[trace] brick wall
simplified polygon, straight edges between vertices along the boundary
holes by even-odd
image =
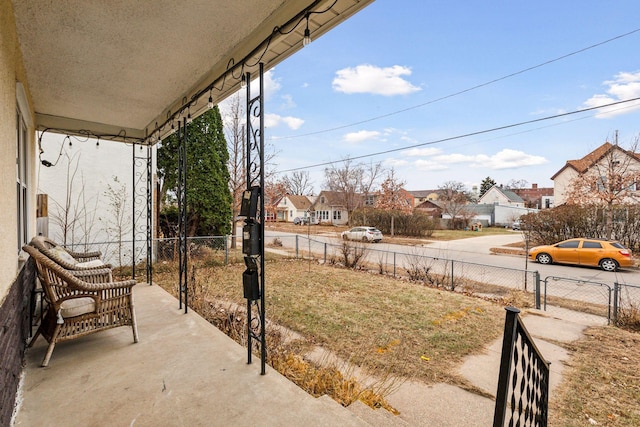
[[[26,341],[29,335],[29,312],[31,291],[35,278],[35,267],[30,257],[10,290],[4,302],[0,307],[0,426],[9,426],[14,408],[16,395],[23,363]]]

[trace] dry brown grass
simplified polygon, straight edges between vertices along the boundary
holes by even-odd
[[[552,398],[549,424],[559,426],[577,426],[594,425],[590,419],[602,426],[640,426],[640,335],[614,327],[600,327],[587,330],[584,338],[568,346],[573,354],[564,375],[564,380]]]

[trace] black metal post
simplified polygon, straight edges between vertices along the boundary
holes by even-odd
[[[540,276],[539,272],[535,271],[534,273],[535,281],[535,305],[538,310],[541,308],[541,291],[540,280]],[[526,271],[525,269],[525,273],[526,275]]]
[[[187,163],[188,141],[188,135],[187,118],[184,118],[182,141],[183,150],[182,162],[181,167],[183,171],[182,176],[182,184],[183,190],[182,195],[183,199],[181,216],[182,214],[182,230],[181,234],[182,240],[182,256],[181,281],[184,287],[184,312],[188,313],[188,246],[187,233],[188,209],[187,196],[188,192],[187,179]]]
[[[178,187],[177,191],[178,205],[178,242],[179,272],[179,308],[182,309],[183,301],[185,313],[188,311],[188,299],[187,260],[188,258],[187,249],[187,171],[186,167],[187,163],[187,119],[185,118],[182,123],[178,122],[178,135],[179,140],[178,155]]]
[[[506,307],[506,316],[503,339],[500,367],[496,397],[496,401],[494,415],[493,427],[503,427],[506,412],[512,359],[511,356],[516,338],[516,328],[517,316],[521,310],[513,307]]]
[[[137,247],[137,242],[140,237],[144,237],[146,256],[146,264],[145,268],[146,280],[152,285],[152,238],[153,210],[152,201],[152,147],[148,143],[145,155],[137,155],[135,143],[133,149],[133,179],[132,184],[133,188],[132,209],[132,278],[136,279],[136,267],[139,256],[143,249]],[[145,206],[145,210],[139,209],[138,202],[142,202]],[[146,221],[142,225],[140,220],[143,215],[146,215]],[[144,171],[139,171],[140,167]],[[139,149],[142,150],[141,144]]]
[[[251,94],[251,76],[249,72],[245,74],[247,109],[246,178],[247,188],[243,201],[251,201],[244,213],[245,219],[245,226],[243,232],[243,249],[247,269],[243,274],[243,284],[247,301],[247,341],[248,363],[251,363],[253,340],[257,340],[260,346],[261,364],[261,375],[266,374],[266,331],[265,308],[265,288],[264,232],[265,219],[264,180],[264,65],[260,62],[259,67],[259,94],[253,98]],[[257,320],[252,312],[252,305],[258,305]]]
[[[618,281],[614,282],[613,299],[613,321],[614,325],[618,325],[618,321],[619,299],[619,290],[620,286],[618,282],[616,282]]]

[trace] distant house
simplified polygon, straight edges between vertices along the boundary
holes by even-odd
[[[612,161],[614,163],[627,165],[626,167],[627,173],[634,174],[640,174],[640,153],[635,153],[624,149],[616,145],[607,142],[602,145],[582,158],[575,160],[568,160],[564,166],[555,174],[551,178],[554,182],[554,198],[556,207],[566,203],[569,191],[573,181],[578,177],[589,174],[600,174],[607,169],[607,164]],[[640,190],[638,184],[634,182],[630,188],[630,191],[636,191]],[[597,177],[606,183],[606,176],[602,175]]]
[[[546,209],[554,207],[554,187],[538,187],[538,185],[534,183],[530,188],[524,188],[510,189],[524,200],[527,207],[533,208]]]
[[[509,226],[522,215],[538,212],[538,209],[528,208],[523,206],[491,204],[468,204],[465,209],[472,214],[471,222],[479,222],[484,226]]]
[[[311,223],[324,224],[343,225],[348,223],[348,212],[344,193],[333,191],[321,191],[311,206]]]
[[[478,201],[478,204],[494,204],[506,206],[525,207],[525,203],[523,199],[514,192],[497,185],[494,185],[482,195]]]
[[[415,211],[418,212],[424,213],[434,218],[442,218],[442,208],[435,202],[428,200],[426,200],[420,203],[415,207]]]
[[[437,190],[419,190],[415,191],[407,191],[412,195],[414,199],[414,207],[416,207],[422,203],[426,201],[434,201],[438,200],[439,195]]]
[[[280,199],[276,206],[276,221],[287,222],[293,222],[296,217],[309,217],[311,206],[313,202],[308,196],[300,195],[290,195],[288,194]]]

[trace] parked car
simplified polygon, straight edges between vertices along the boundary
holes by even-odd
[[[520,221],[519,220],[515,220],[517,221],[513,222],[511,228],[514,230],[519,230],[521,229],[520,225]]]
[[[370,242],[380,242],[383,238],[383,233],[374,227],[362,226],[360,227],[353,227],[352,229],[345,231],[341,233],[343,240],[354,240]]]
[[[310,217],[295,217],[293,222],[295,226],[296,225],[305,225],[309,224]]]
[[[631,251],[617,241],[598,239],[575,238],[556,243],[552,245],[538,246],[534,247],[529,250],[529,258],[543,264],[559,263],[599,267],[606,271],[615,271],[620,267],[630,267],[634,265],[632,257]]]

